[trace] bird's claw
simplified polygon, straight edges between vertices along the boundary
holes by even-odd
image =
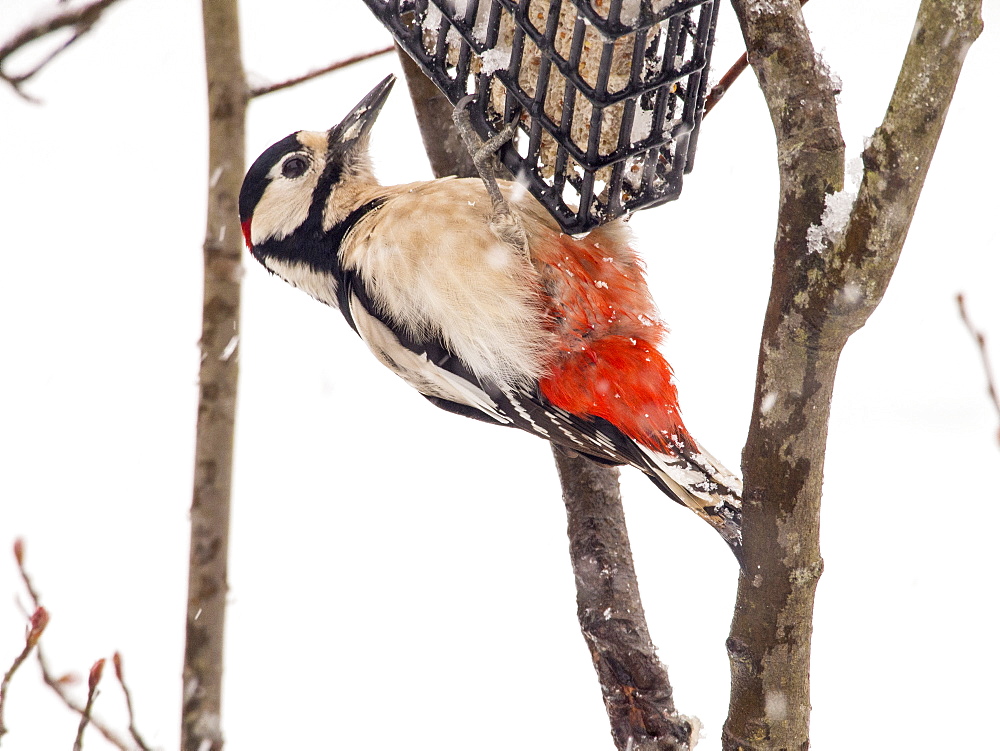
[[[504,126],[498,133],[485,142],[481,140],[472,125],[468,107],[475,98],[473,94],[459,100],[453,113],[453,120],[461,135],[492,202],[493,214],[490,221],[491,230],[504,242],[516,246],[522,253],[527,254],[527,238],[519,220],[502,194],[496,179],[496,170],[493,158],[502,146],[513,138],[517,129],[519,118],[515,118]]]

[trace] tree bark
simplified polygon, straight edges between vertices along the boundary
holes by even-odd
[[[183,674],[182,747],[184,751],[220,751],[224,745],[221,727],[221,700],[223,657],[233,445],[237,386],[242,243],[238,215],[238,198],[245,167],[244,129],[248,97],[241,57],[237,0],[202,0],[209,110],[209,156],[207,225],[204,252],[203,320],[194,482],[192,506],[186,637]]]
[[[607,467],[552,446],[566,504],[571,557],[576,581],[579,622],[597,671],[616,746],[622,751],[681,751],[688,748],[692,732],[691,719],[676,714],[666,668],[659,661],[649,635],[639,594],[625,523],[616,468]],[[477,177],[475,166],[452,120],[452,105],[403,50],[398,50],[428,156],[435,176]]]
[[[436,177],[455,175],[459,177],[476,177],[478,173],[460,134],[451,119],[453,108],[449,100],[421,70],[403,49],[397,46],[397,51],[415,110],[425,149],[433,172]],[[506,169],[499,165],[502,171],[506,174]]]
[[[752,64],[768,105],[776,133],[781,190],[772,288],[763,330],[752,419],[744,455],[744,549],[750,575],[741,577],[728,647],[732,671],[731,709],[722,734],[724,750],[807,749],[809,744],[809,669],[814,594],[823,565],[819,550],[819,511],[830,403],[839,356],[849,336],[862,326],[881,300],[896,265],[968,46],[979,34],[981,0],[925,0],[887,114],[864,153],[865,177],[845,228],[828,228],[816,246],[828,195],[843,189],[844,159],[833,84],[815,55],[796,0],[734,0]]]
[[[553,450],[566,504],[571,557],[577,589],[578,619],[598,676],[616,747],[633,751],[687,751],[693,731],[691,719],[677,714],[667,671],[658,658],[649,634],[639,593],[621,499],[617,469],[602,466],[553,444]]]

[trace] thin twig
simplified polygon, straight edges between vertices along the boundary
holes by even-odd
[[[9,83],[17,94],[27,101],[34,104],[40,104],[42,100],[25,92],[21,87],[21,85],[42,70],[51,61],[68,47],[82,36],[83,31],[74,31],[73,35],[66,41],[52,51],[33,67],[28,72],[14,76],[8,76],[0,71],[0,76]]]
[[[362,61],[391,52],[395,49],[394,44],[384,48],[360,54],[331,64],[325,67],[279,83],[256,87],[252,88],[248,94],[251,99],[281,90],[343,68]]]
[[[66,689],[67,681],[63,678],[54,676],[45,659],[40,646],[36,652],[36,656],[41,672],[43,680],[59,697],[65,706],[82,717],[88,712],[87,708],[71,697]],[[88,721],[108,742],[121,751],[134,751],[127,741],[98,718],[90,716]]]
[[[116,677],[125,697],[129,723],[128,731],[141,751],[151,751],[141,736],[135,724],[133,705],[131,693],[125,681],[123,674],[122,659],[120,653],[116,651],[113,656],[113,663]]]
[[[53,690],[61,700],[65,706],[83,717],[86,711],[89,715],[89,710],[70,696],[66,689],[67,681],[65,677],[56,677],[51,670],[44,656],[41,644],[38,644],[36,638],[36,657],[42,676],[43,682]],[[40,595],[34,587],[24,565],[25,551],[23,540],[19,539],[14,542],[15,557],[20,575],[31,600],[36,613],[39,609],[44,611],[40,603]],[[125,740],[104,723],[93,717],[89,717],[88,722],[101,733],[107,741],[121,751],[134,751]],[[48,621],[48,614],[46,610],[45,620]]]
[[[980,354],[987,383],[987,391],[1000,419],[1000,396],[997,388],[988,353],[985,334],[974,326],[966,309],[964,295],[960,293],[956,295],[956,300],[962,321],[972,336],[976,343]],[[997,439],[1000,443],[1000,428],[998,428]]]
[[[741,56],[729,69],[720,80],[710,91],[707,97],[704,111],[704,115],[707,115],[723,97],[730,87],[747,68],[749,64],[748,53],[744,52]]]
[[[13,548],[15,558],[19,572],[26,590],[32,601],[33,609],[36,610],[40,607],[40,597],[33,584],[25,568],[24,563],[25,545],[23,539],[19,538],[14,541]]]
[[[0,685],[0,739],[7,731],[4,721],[4,710],[10,682],[16,672],[28,657],[31,651],[37,644],[49,620],[48,614],[43,607],[38,607],[30,618],[25,638],[25,645],[21,653],[17,656],[4,676]]]
[[[37,99],[24,92],[20,86],[38,73],[51,61],[93,27],[105,10],[119,0],[96,0],[89,4],[62,10],[41,21],[26,27],[0,46],[0,80],[6,81],[18,95],[30,102],[37,103]],[[63,28],[72,28],[73,32],[70,38],[46,56],[26,73],[11,75],[3,71],[3,65],[11,55],[35,41]]]
[[[93,706],[97,696],[97,687],[101,679],[105,662],[104,658],[100,658],[91,668],[88,681],[88,694],[86,704],[81,717],[73,747],[73,751],[82,751],[83,741],[83,735],[87,726],[91,721],[91,714]]]
[[[748,53],[744,52],[741,56],[730,68],[710,91],[707,97],[704,111],[704,115],[708,114],[722,98],[733,84],[749,65]],[[805,5],[809,0],[801,0],[800,7]]]

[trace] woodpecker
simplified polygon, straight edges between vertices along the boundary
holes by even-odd
[[[694,511],[718,531],[741,562],[741,482],[695,441],[681,419],[672,369],[658,349],[666,331],[652,300],[626,223],[615,220],[580,238],[563,234],[544,208],[515,182],[495,181],[518,232],[500,222],[483,180],[452,177],[394,186],[381,186],[374,176],[368,151],[370,132],[395,80],[389,75],[328,132],[295,131],[266,149],[248,170],[238,201],[242,228],[249,251],[267,270],[340,312],[377,358],[439,408],[490,423],[522,429],[604,464],[635,466],[672,499]]]

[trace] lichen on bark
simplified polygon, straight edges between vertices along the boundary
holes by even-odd
[[[810,246],[810,228],[821,226],[828,197],[844,188],[844,148],[837,117],[836,86],[814,52],[796,0],[733,0],[753,66],[770,112],[776,135],[781,189],[772,288],[763,328],[752,417],[743,459],[745,481],[744,548],[750,574],[741,577],[728,647],[732,674],[731,709],[722,734],[726,750],[807,749],[809,742],[809,673],[813,602],[823,564],[819,548],[820,499],[831,397],[840,352],[851,334],[863,325],[882,298],[899,257],[968,47],[981,30],[981,0],[924,0],[887,114],[863,153],[864,175],[846,227],[820,249]]]

